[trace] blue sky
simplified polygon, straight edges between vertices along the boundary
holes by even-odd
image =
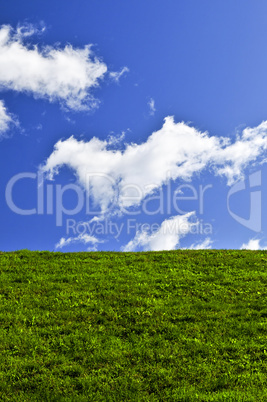
[[[0,3],[0,199],[1,233],[0,250],[22,249],[71,251],[92,250],[152,250],[186,248],[267,248],[266,182],[267,120],[267,50],[266,1],[245,0],[241,2],[196,0],[96,1],[26,1],[14,1]]]

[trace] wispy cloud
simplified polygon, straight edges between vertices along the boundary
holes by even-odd
[[[3,138],[12,125],[18,125],[18,121],[16,117],[9,113],[8,112],[3,100],[0,100],[0,138]]]
[[[18,39],[18,40],[29,37],[34,35],[36,36],[40,36],[45,32],[46,28],[43,22],[42,22],[37,26],[36,24],[32,24],[28,22],[24,22],[23,24],[18,24],[17,28],[14,32],[14,37]],[[6,25],[2,26],[5,27]]]
[[[139,144],[126,144],[125,149],[110,149],[109,141],[103,141],[95,137],[87,142],[77,140],[73,137],[56,143],[53,153],[48,157],[42,169],[51,178],[57,174],[61,166],[66,165],[75,172],[80,184],[89,191],[94,200],[104,211],[115,199],[115,205],[120,208],[139,205],[146,196],[152,193],[170,180],[182,179],[189,180],[196,174],[208,168],[217,175],[226,177],[228,185],[243,177],[245,168],[252,162],[260,163],[266,156],[267,144],[267,120],[254,128],[246,128],[233,142],[227,137],[209,136],[207,132],[202,132],[184,123],[175,123],[173,117],[167,117],[162,128],[150,135],[146,142]],[[88,176],[90,172],[90,186],[88,186]]]
[[[185,236],[191,231],[192,227],[197,225],[199,223],[191,220],[195,215],[194,211],[186,214],[172,217],[163,221],[159,229],[151,233],[147,230],[138,231],[135,236],[127,245],[122,248],[122,251],[134,251],[141,248],[141,250],[147,251],[151,251],[172,250],[176,249],[179,244],[181,238]]]
[[[194,250],[211,249],[213,242],[209,237],[207,238],[202,242],[192,244],[189,248],[190,249]]]
[[[70,237],[66,238],[62,237],[59,242],[55,245],[55,249],[62,249],[62,248],[70,245],[75,243],[79,243],[86,244],[86,245],[91,244],[92,246],[87,250],[92,251],[96,251],[97,249],[97,244],[102,242],[100,240],[93,236],[91,236],[87,234],[81,234],[75,237]]]
[[[19,92],[24,92],[32,95],[37,98],[43,98],[53,102],[57,101],[66,108],[78,111],[92,109],[98,105],[98,101],[92,94],[91,90],[99,85],[99,80],[104,77],[107,70],[107,65],[94,55],[91,49],[91,45],[87,45],[83,48],[74,48],[69,44],[62,48],[58,46],[48,46],[40,48],[36,45],[33,46],[26,43],[27,39],[36,33],[41,33],[31,25],[20,26],[17,30],[13,30],[10,25],[2,25],[0,28],[0,85],[2,89],[10,89]]]
[[[109,146],[115,146],[121,144],[122,142],[125,138],[125,131],[122,131],[121,134],[118,135],[110,134],[107,139],[107,142]]]
[[[119,81],[122,76],[130,71],[128,67],[123,67],[121,71],[117,72],[110,72],[109,74],[110,78],[117,82],[119,82]]]
[[[155,104],[155,100],[152,98],[151,97],[148,103],[149,109],[149,113],[152,117],[154,115],[156,111]]]
[[[267,250],[267,245],[265,246],[263,246],[260,244],[261,240],[257,239],[250,239],[246,244],[244,243],[241,247],[241,249],[256,250]]]

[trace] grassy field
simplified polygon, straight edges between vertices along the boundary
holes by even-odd
[[[219,251],[182,251],[147,253],[75,253],[70,254],[24,251],[0,254],[0,399],[4,401],[243,401],[267,401],[267,251]]]

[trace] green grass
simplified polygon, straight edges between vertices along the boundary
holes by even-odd
[[[267,401],[267,251],[219,251],[182,251],[147,253],[78,253],[71,254],[23,251],[11,253],[0,253],[0,399],[4,401],[243,401]]]

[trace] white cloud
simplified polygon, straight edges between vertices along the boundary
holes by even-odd
[[[206,238],[203,242],[197,243],[192,244],[189,248],[190,249],[194,250],[211,249],[213,242],[210,238]]]
[[[244,243],[241,247],[241,249],[254,250],[267,250],[267,246],[261,246],[260,244],[260,240],[258,239],[250,239],[248,243],[246,244]]]
[[[52,179],[58,172],[61,166],[66,165],[74,171],[81,185],[88,190],[96,203],[104,210],[115,200],[115,205],[122,207],[137,206],[149,194],[160,188],[170,180],[182,179],[189,180],[196,174],[207,168],[212,169],[217,175],[226,176],[229,185],[243,177],[244,169],[252,162],[259,161],[266,156],[267,142],[267,122],[263,122],[257,128],[246,128],[241,135],[232,143],[229,138],[209,136],[207,132],[202,132],[184,123],[175,123],[173,117],[167,117],[162,128],[150,135],[146,142],[139,145],[132,143],[125,146],[125,150],[111,149],[109,142],[100,140],[94,136],[89,142],[79,141],[72,136],[66,140],[57,142],[52,153],[46,161],[42,169]],[[90,173],[90,182],[88,187],[88,181]]]
[[[155,100],[152,98],[151,97],[148,103],[149,109],[149,113],[152,117],[154,115],[156,110],[155,105]]]
[[[172,250],[176,249],[179,244],[181,238],[187,235],[191,230],[194,226],[198,225],[198,222],[190,220],[195,216],[195,212],[191,212],[184,215],[180,215],[172,217],[163,221],[161,225],[158,230],[152,232],[152,233],[144,228],[143,230],[137,232],[134,238],[127,245],[122,248],[122,251],[134,251],[139,248],[145,251],[151,251]]]
[[[121,144],[122,142],[125,138],[125,132],[123,131],[120,135],[116,135],[110,134],[108,137],[107,142],[109,146],[113,146]]]
[[[92,244],[93,247],[91,247],[87,250],[93,251],[97,250],[97,244],[102,242],[96,238],[96,237],[85,234],[81,234],[76,237],[72,237],[66,238],[62,237],[59,242],[55,245],[55,249],[60,249],[67,246],[71,244],[78,243],[88,244]]]
[[[128,67],[123,67],[121,71],[119,72],[110,72],[109,74],[110,78],[117,82],[119,82],[120,79],[123,74],[124,76],[124,74],[129,72],[130,71]]]
[[[15,36],[18,40],[35,35],[42,35],[43,33],[46,29],[45,25],[41,22],[40,24],[40,28],[33,24],[25,22],[24,24],[20,25],[21,24],[18,25],[16,30],[14,33],[14,38]],[[4,25],[3,27],[7,26],[8,25]]]
[[[8,112],[6,107],[5,106],[4,101],[0,100],[0,138],[4,136],[7,131],[9,130],[10,126],[14,124],[16,125],[18,124],[17,121],[14,116],[9,113]]]
[[[15,32],[10,25],[2,25],[0,28],[0,85],[2,89],[10,89],[19,92],[25,92],[33,95],[37,98],[45,98],[52,102],[59,101],[63,106],[73,110],[86,110],[98,106],[98,101],[92,95],[91,90],[99,84],[99,80],[104,76],[107,70],[107,66],[99,59],[93,55],[90,44],[82,48],[74,48],[69,44],[63,48],[48,46],[40,48],[36,45],[32,46],[24,42],[27,38],[36,33],[36,29],[31,25],[21,26]]]

